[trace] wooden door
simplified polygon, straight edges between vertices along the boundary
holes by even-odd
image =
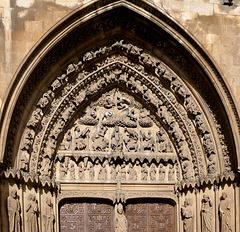
[[[89,202],[88,203],[84,202],[74,203],[69,202],[62,205],[60,209],[60,231],[63,232],[113,232],[113,206],[109,205],[109,204]]]
[[[174,232],[175,230],[174,210],[174,206],[168,203],[161,202],[161,203],[152,202],[144,203],[135,202],[135,203],[128,204],[125,209],[125,213],[128,223],[128,231],[131,232]]]

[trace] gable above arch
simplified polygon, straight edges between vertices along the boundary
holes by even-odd
[[[210,59],[193,39],[175,22],[163,12],[142,1],[103,1],[93,3],[72,13],[68,18],[54,28],[36,47],[33,54],[27,58],[17,74],[4,108],[1,132],[8,137],[1,136],[3,162],[10,167],[20,167],[21,153],[26,155],[32,167],[31,171],[36,172],[41,167],[42,157],[48,156],[52,163],[55,159],[57,146],[74,117],[97,97],[103,95],[103,89],[126,88],[128,92],[145,105],[167,132],[175,148],[183,170],[186,165],[181,161],[181,154],[184,146],[190,155],[189,160],[196,176],[209,175],[209,165],[213,161],[218,173],[237,170],[238,160],[238,115],[231,96],[221,76]],[[63,113],[71,118],[62,120]],[[212,155],[216,157],[214,161],[208,158]],[[176,133],[181,133],[179,141]]]

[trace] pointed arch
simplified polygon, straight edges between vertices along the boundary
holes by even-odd
[[[62,81],[59,77],[65,78],[70,74],[72,65],[77,65],[81,66],[80,62],[86,63],[85,72],[90,72],[95,58],[100,60],[112,53],[104,53],[105,48],[124,39],[126,44],[133,44],[129,51],[134,57],[134,45],[146,52],[145,62],[145,68],[153,72],[159,71],[158,75],[165,86],[169,88],[183,107],[191,106],[192,102],[186,103],[186,98],[181,91],[181,86],[186,87],[197,102],[207,120],[212,132],[214,142],[219,144],[217,153],[224,153],[220,159],[219,167],[230,164],[229,170],[236,170],[239,162],[239,118],[235,104],[222,75],[210,57],[191,35],[172,18],[163,11],[145,1],[125,0],[107,0],[105,1],[94,1],[89,4],[74,11],[55,27],[38,43],[30,54],[25,59],[16,74],[7,98],[5,100],[1,123],[1,156],[4,163],[11,167],[17,166],[17,155],[19,151],[23,132],[35,108],[34,107],[48,90],[53,90],[52,84],[54,80]],[[187,109],[186,113],[192,121],[193,126],[197,127],[196,117],[200,114]],[[198,138],[204,148],[204,140],[199,129],[196,129]],[[149,55],[158,61],[148,64]],[[42,117],[40,110],[34,117]],[[162,63],[167,69],[159,68]],[[52,97],[45,94],[46,99]],[[180,84],[175,81],[180,79]],[[97,55],[92,51],[98,51]],[[137,61],[143,64],[143,60]],[[139,58],[133,57],[135,61]]]

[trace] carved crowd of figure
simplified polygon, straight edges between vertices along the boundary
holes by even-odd
[[[22,218],[21,216],[22,212],[19,197],[16,190],[12,190],[7,200],[7,205],[9,224],[9,232],[21,232],[22,230]],[[28,203],[26,207],[26,211],[25,212],[26,216],[25,231],[28,232],[38,232],[40,231],[38,222],[39,218],[39,209],[38,202],[35,195],[33,194],[29,194],[28,197]],[[53,205],[50,200],[51,199],[47,198],[46,202],[43,206],[42,204],[43,222],[43,232],[54,232],[55,214],[54,216]]]
[[[101,162],[99,159],[93,160],[89,159],[88,161],[84,160],[76,161],[74,158],[66,157],[62,161],[58,161],[57,168],[58,178],[62,180],[78,180],[111,181],[115,181],[118,176],[121,180],[136,181],[175,181],[177,177],[176,165],[172,163],[167,162],[163,163],[156,163],[152,162],[152,163],[145,162],[141,163],[138,159],[135,162],[117,161],[105,159]]]
[[[139,131],[133,128],[124,127],[122,131],[119,126],[115,126],[110,136],[110,141],[107,135],[109,128],[102,123],[94,132],[90,127],[84,127],[81,130],[79,125],[75,126],[73,133],[69,130],[65,135],[63,140],[60,146],[60,150],[90,151],[90,149],[94,151],[102,151],[123,152],[121,151],[130,152],[152,152],[169,153],[173,152],[173,149],[169,139],[165,132],[161,129],[160,131],[156,132],[155,137],[151,130],[141,130]]]

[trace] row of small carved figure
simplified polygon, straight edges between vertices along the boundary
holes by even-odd
[[[75,180],[116,180],[119,176],[122,180],[139,181],[175,181],[176,175],[175,167],[173,164],[169,163],[165,165],[161,162],[158,166],[154,163],[149,165],[146,163],[140,164],[138,161],[134,164],[130,162],[126,163],[124,160],[122,163],[117,163],[110,162],[106,160],[102,163],[98,160],[94,161],[96,162],[89,161],[85,164],[82,160],[78,164],[73,160],[71,159],[59,164],[59,170],[57,167],[57,178],[60,178],[62,180],[68,179]]]
[[[174,152],[168,137],[164,131],[160,129],[156,134],[156,141],[154,138],[150,129],[146,135],[144,131],[140,131],[140,135],[133,129],[128,128],[124,128],[125,138],[120,131],[120,127],[116,126],[113,131],[111,135],[111,142],[110,146],[113,151],[122,151],[125,145],[126,150],[129,152],[133,151],[136,152],[139,150],[143,152]],[[88,127],[80,131],[79,125],[74,128],[74,136],[72,136],[72,132],[69,130],[66,134],[60,146],[60,150],[77,150],[89,150],[90,142],[90,130]],[[92,149],[95,151],[106,151],[109,147],[109,140],[105,136],[108,128],[102,125],[94,132],[91,138],[92,142]],[[140,138],[140,146],[139,143],[139,136]]]
[[[12,231],[21,232],[21,205],[19,199],[19,197],[16,190],[12,190],[7,200],[8,215],[9,223],[9,231],[14,232]],[[38,203],[36,199],[36,196],[30,193],[29,198],[29,202],[26,208],[26,218],[25,231],[28,232],[39,232],[38,218],[39,214],[39,210]],[[47,197],[46,202],[43,206],[42,210],[43,220],[43,227],[42,225],[43,232],[53,232],[54,230],[55,215],[53,209],[53,204],[52,204],[50,199],[48,198]]]
[[[220,232],[229,232],[233,231],[232,224],[232,217],[231,219],[232,214],[231,210],[232,212],[231,202],[229,198],[228,200],[227,193],[223,192],[220,201],[218,209],[219,210]],[[211,198],[206,194],[203,195],[201,210],[201,220],[202,222],[201,227],[201,231],[206,232],[210,232],[214,231],[213,216],[213,206]],[[192,209],[192,203],[191,199],[187,198],[184,203],[181,210],[181,216],[182,216],[184,232],[191,232],[195,231],[194,229],[194,225],[193,221],[194,215]]]

